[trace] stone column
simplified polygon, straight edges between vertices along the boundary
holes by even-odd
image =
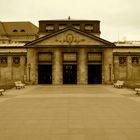
[[[56,85],[61,85],[63,83],[62,76],[62,65],[63,67],[62,60],[62,54],[60,49],[58,48],[54,50],[53,58],[53,62],[52,65],[53,63],[52,70],[52,81],[53,79],[52,83]]]
[[[37,67],[38,69],[37,62],[37,50],[34,48],[28,48],[27,51],[27,81],[32,84],[37,84],[38,82],[38,70]]]
[[[113,61],[114,65],[114,78],[115,82],[117,80],[119,80],[119,56],[114,56],[114,63]]]
[[[131,82],[133,75],[134,77],[132,69],[131,56],[127,56],[127,72],[126,76],[127,74],[127,79],[125,79],[129,81],[130,80]]]
[[[105,50],[104,48],[103,57],[103,62],[102,67],[103,65],[102,72],[102,83],[104,84],[108,84],[112,83],[114,79],[113,66],[113,52],[112,48],[106,48]]]
[[[13,79],[12,66],[12,58],[13,57],[9,56],[7,58],[8,67],[8,71],[6,73],[6,78],[4,78],[8,81],[12,81]]]
[[[21,81],[24,81],[25,67],[25,56],[20,56],[20,77]]]
[[[87,84],[88,82],[88,72],[87,57],[87,53],[85,48],[81,48],[80,50],[79,48],[78,61],[78,84]]]

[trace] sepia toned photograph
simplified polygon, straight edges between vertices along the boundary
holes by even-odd
[[[108,0],[104,1],[100,0],[69,0],[71,1],[61,0],[58,1],[54,0],[26,0],[22,1],[18,0],[0,0],[0,140],[140,140],[140,19],[139,17],[140,13],[140,0],[113,0],[115,1]]]

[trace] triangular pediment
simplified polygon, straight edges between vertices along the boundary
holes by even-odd
[[[66,28],[62,30],[55,33],[50,34],[33,41],[27,44],[27,45],[31,46],[30,45],[40,46],[53,45],[69,45],[67,46],[72,45],[113,45],[113,43],[109,42],[98,37],[90,34],[88,34],[84,32],[82,32],[76,29],[71,27],[72,28]]]

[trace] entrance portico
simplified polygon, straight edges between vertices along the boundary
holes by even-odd
[[[31,66],[30,71],[30,76],[34,74],[36,76],[32,77],[31,82],[35,81],[36,84],[52,84],[56,85],[69,84],[92,84],[111,83],[113,79],[112,78],[112,73],[113,69],[112,64],[113,59],[112,54],[112,49],[108,47],[112,45],[113,44],[109,42],[95,36],[84,33],[74,28],[70,27],[63,30],[62,30],[50,35],[47,35],[32,42],[27,44],[28,49],[29,51],[27,52],[29,57],[31,58],[27,58],[27,64],[32,63],[29,61],[34,61],[34,62]],[[28,67],[27,69],[27,73],[29,73],[29,72]],[[27,74],[29,80],[29,74],[28,75]],[[41,65],[41,63],[43,64],[45,65]],[[38,59],[35,58],[37,57]]]

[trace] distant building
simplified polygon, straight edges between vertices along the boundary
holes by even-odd
[[[113,43],[116,45],[117,46],[140,46],[140,41],[118,41]]]
[[[20,43],[26,43],[33,40],[37,38],[38,34],[38,27],[37,27],[33,24],[30,22],[0,22],[0,44],[5,44]]]
[[[124,43],[120,44],[120,42],[114,43],[108,41],[100,38],[100,21],[96,20],[73,20],[69,18],[68,20],[43,20],[39,21],[39,30],[36,26],[29,22],[7,22],[9,23],[1,22],[0,25],[0,39],[1,43],[0,48],[0,82],[6,83],[20,80],[34,84],[52,84],[56,85],[69,84],[109,84],[116,80],[123,80],[128,82],[132,82],[140,81],[140,45],[134,45],[130,44],[124,45]]]

